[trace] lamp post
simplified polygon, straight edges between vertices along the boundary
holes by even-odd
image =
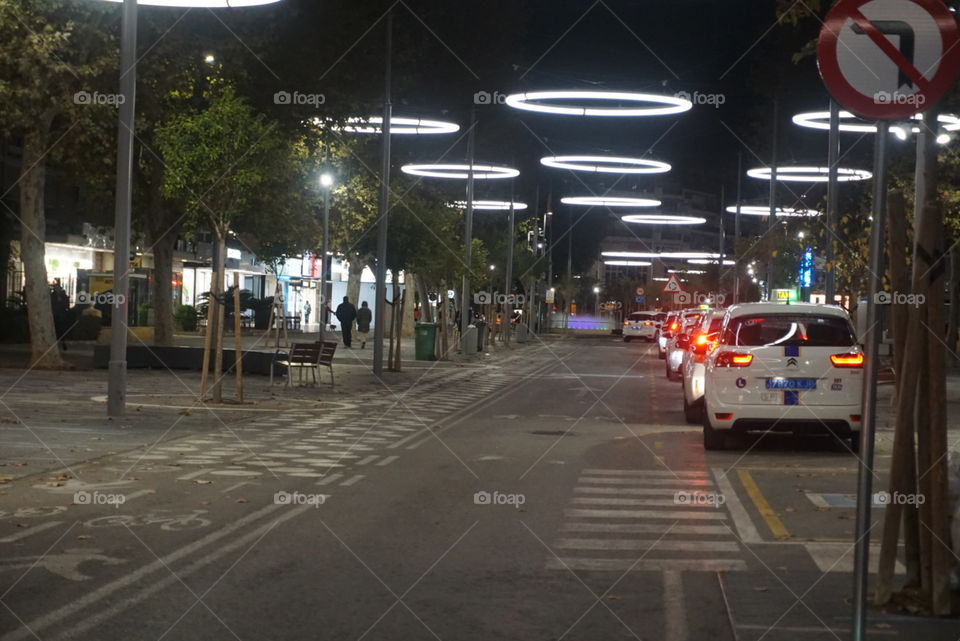
[[[331,293],[328,289],[328,282],[330,278],[328,267],[329,235],[329,219],[331,196],[331,191],[334,181],[333,174],[326,172],[320,175],[320,183],[324,193],[323,232],[321,254],[321,308],[318,315],[321,321],[319,337],[321,341],[325,340],[325,333],[327,321],[326,311],[330,304]]]
[[[598,319],[600,315],[599,300],[600,294],[600,286],[594,286],[593,291],[596,296],[595,313]]]
[[[125,99],[119,108],[114,243],[114,271],[110,353],[108,367],[107,413],[111,417],[121,417],[125,414],[127,369],[127,323],[129,288],[129,256],[131,221],[137,63],[137,16],[138,4],[188,8],[197,5],[189,0],[108,0],[123,3],[121,23],[120,92]],[[280,0],[247,0],[243,6],[272,4]],[[209,8],[230,8],[230,0],[218,0]]]

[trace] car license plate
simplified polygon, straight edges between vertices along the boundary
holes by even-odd
[[[816,390],[816,378],[768,378],[766,381],[766,388],[773,390]]]

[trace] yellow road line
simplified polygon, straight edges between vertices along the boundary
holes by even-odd
[[[758,511],[765,521],[775,538],[779,540],[787,540],[791,538],[791,535],[761,492],[749,471],[742,469],[738,469],[738,475],[745,489]]]

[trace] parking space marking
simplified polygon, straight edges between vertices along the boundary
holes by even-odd
[[[748,495],[751,499],[754,505],[768,526],[775,538],[779,540],[788,540],[792,537],[789,532],[772,507],[763,495],[749,471],[742,469],[738,469],[738,475]]]

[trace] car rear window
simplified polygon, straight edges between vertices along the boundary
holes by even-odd
[[[724,343],[740,346],[762,346],[779,345],[821,347],[848,347],[857,343],[849,323],[846,319],[833,316],[826,316],[791,314],[767,314],[769,315],[742,317],[731,320]]]
[[[652,321],[656,319],[656,315],[651,313],[633,313],[629,316],[629,320],[636,321],[646,321],[648,320]]]

